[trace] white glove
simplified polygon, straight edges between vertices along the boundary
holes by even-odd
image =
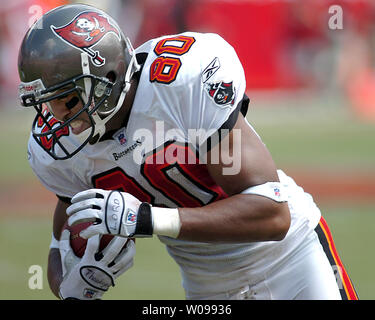
[[[133,264],[133,258],[135,254],[135,246],[134,241],[129,240],[125,248],[123,247],[128,239],[115,236],[102,252],[99,253],[100,236],[98,235],[90,238],[87,242],[85,253],[81,259],[75,256],[70,245],[70,231],[64,230],[61,237],[60,244],[60,254],[62,259],[63,275],[63,280],[60,285],[59,292],[61,299],[78,299],[87,300],[100,299],[110,286],[114,286],[114,280],[130,268]]]
[[[151,212],[151,205],[147,203],[142,203],[136,198],[129,193],[116,191],[110,191],[99,189],[90,189],[77,194],[71,199],[72,204],[67,208],[66,213],[70,216],[67,224],[72,225],[78,223],[90,221],[95,222],[90,226],[82,231],[79,235],[83,238],[88,238],[96,234],[107,234],[118,235],[124,237],[143,237],[152,236],[153,232],[153,224]]]
[[[66,229],[62,232],[59,243],[59,248],[62,266],[63,277],[64,277],[69,273],[73,266],[80,262],[81,258],[77,257],[74,253],[73,250],[70,245],[70,234],[69,230]]]

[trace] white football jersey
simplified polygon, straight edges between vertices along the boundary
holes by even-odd
[[[243,103],[246,84],[243,68],[233,48],[218,35],[187,32],[182,34],[162,37],[148,41],[136,50],[137,54],[143,55],[144,61],[135,98],[126,127],[117,131],[112,138],[85,147],[70,160],[54,160],[30,137],[28,149],[30,163],[35,173],[46,187],[60,197],[72,198],[77,192],[92,188],[117,189],[131,193],[140,200],[149,202],[155,206],[174,207],[198,207],[225,198],[226,194],[209,176],[206,166],[198,159],[207,144],[207,139],[221,128],[231,129]],[[279,170],[280,180],[288,190],[290,211],[292,215],[292,225],[284,241],[234,244],[214,244],[182,241],[166,237],[159,237],[165,243],[170,254],[180,266],[185,290],[188,298],[203,292],[218,292],[236,287],[244,281],[260,281],[268,268],[272,268],[299,244],[307,233],[315,227],[321,215],[311,198],[288,177]],[[66,144],[78,145],[73,134],[61,137]]]

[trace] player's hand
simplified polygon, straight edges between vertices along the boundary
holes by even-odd
[[[72,204],[67,208],[66,213],[70,216],[67,224],[72,225],[83,222],[92,221],[92,225],[80,232],[81,238],[88,238],[97,234],[107,234],[118,235],[124,237],[143,237],[152,236],[153,230],[153,225],[151,213],[151,206],[147,203],[142,203],[136,198],[129,193],[116,191],[110,191],[99,189],[90,189],[77,194],[71,199]]]
[[[60,240],[60,251],[62,254],[63,276],[63,280],[60,285],[59,292],[61,299],[78,299],[87,300],[100,299],[110,286],[114,286],[114,280],[122,274],[132,266],[135,253],[135,246],[134,241],[129,240],[125,248],[123,248],[128,239],[118,237],[114,237],[104,250],[99,253],[100,236],[98,235],[90,238],[87,242],[85,253],[81,259],[75,256],[70,246],[70,234],[68,230],[64,230]]]

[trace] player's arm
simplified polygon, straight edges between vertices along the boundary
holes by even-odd
[[[62,270],[61,259],[59,251],[59,248],[51,248],[49,252],[48,261],[48,267],[47,276],[50,288],[54,295],[59,298],[59,288],[62,281]],[[54,214],[53,223],[53,235],[56,240],[59,240],[61,236],[61,232],[65,223],[67,219],[66,210],[69,204],[58,199]]]
[[[146,203],[142,203],[133,196],[125,192],[92,189],[79,193],[72,198],[72,204],[67,210],[69,217],[69,224],[90,220],[95,221],[95,224],[81,232],[81,236],[87,238],[99,233],[104,234],[117,234],[123,236],[141,237],[156,234],[186,240],[212,242],[246,242],[274,240],[280,240],[284,238],[290,226],[290,215],[287,203],[283,200],[268,197],[267,182],[272,182],[281,189],[277,192],[282,192],[282,186],[277,184],[279,181],[274,163],[268,151],[257,135],[246,123],[242,115],[240,115],[233,129],[218,145],[214,146],[208,154],[208,170],[213,179],[219,184],[230,197],[198,208],[181,208],[175,209],[152,207]],[[227,143],[226,139],[229,139],[229,153],[235,157],[240,157],[241,165],[238,173],[230,175],[223,174],[223,170],[227,167],[225,159],[220,159],[219,164],[210,164],[211,155],[217,152],[214,148],[224,148]],[[256,195],[251,192],[253,186],[262,186],[262,191]],[[241,133],[241,139],[234,139],[236,129]]]
[[[267,149],[256,134],[246,123],[244,117],[240,114],[232,131],[219,144],[215,146],[208,153],[207,167],[211,176],[215,181],[230,197],[198,208],[178,208],[181,226],[178,238],[186,240],[203,241],[251,241],[280,240],[284,238],[289,228],[290,222],[290,215],[287,202],[278,202],[263,195],[247,194],[241,194],[244,190],[270,182],[279,182],[275,165]],[[218,164],[212,164],[211,156],[219,154],[224,155],[228,154],[225,146],[229,146],[229,153],[240,166],[238,173],[232,174],[223,174],[223,169],[229,166],[222,156]],[[236,139],[235,130],[241,135],[241,139]]]

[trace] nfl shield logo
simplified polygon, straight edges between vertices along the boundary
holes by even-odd
[[[124,134],[123,133],[119,135],[118,138],[119,143],[122,145],[126,143],[126,139]]]
[[[128,211],[125,222],[126,225],[134,225],[136,223],[137,217],[135,213],[136,212],[130,211],[132,210],[128,210]]]
[[[120,145],[124,145],[127,141],[125,133],[125,128],[122,128],[114,134],[113,137]]]
[[[280,197],[281,193],[280,195],[280,189],[278,188],[274,188],[274,190],[275,196]]]
[[[87,298],[90,299],[94,298],[94,297],[96,293],[97,292],[93,290],[88,288],[85,288],[84,291],[83,295]]]

